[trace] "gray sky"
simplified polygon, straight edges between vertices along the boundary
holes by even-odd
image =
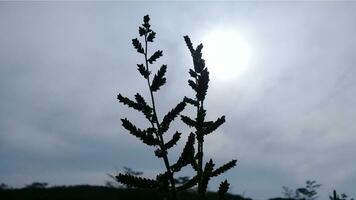
[[[182,36],[189,34],[194,43],[198,44],[206,34],[215,29],[233,29],[243,35],[251,49],[251,58],[243,73],[238,78],[227,81],[211,81],[207,99],[208,118],[212,119],[223,114],[227,115],[227,122],[215,133],[207,138],[207,149],[206,158],[213,157],[218,165],[236,157],[239,161],[238,166],[209,185],[210,190],[216,190],[218,181],[228,178],[232,186],[231,192],[259,199],[281,196],[281,187],[285,185],[294,188],[302,186],[307,179],[314,179],[323,184],[320,193],[324,199],[334,188],[356,198],[356,162],[354,158],[356,151],[356,130],[355,117],[356,79],[355,58],[356,38],[356,3],[322,2],[227,2],[223,3],[201,2],[170,3],[166,2],[108,3],[60,3],[36,2],[18,3],[0,2],[0,181],[13,186],[21,186],[36,181],[44,181],[53,184],[103,184],[108,178],[105,173],[113,173],[125,166],[144,171],[147,176],[152,176],[164,166],[146,146],[121,128],[119,118],[127,117],[136,122],[143,122],[143,117],[119,104],[116,99],[118,92],[132,97],[137,91],[147,95],[147,87],[136,71],[136,64],[143,61],[131,46],[131,39],[138,36],[137,30],[145,14],[150,14],[153,28],[158,34],[154,47],[164,50],[164,56],[157,64],[168,63],[167,85],[157,94],[160,117],[186,95],[192,95],[188,85],[188,69],[192,64]],[[186,137],[171,153],[174,158],[179,154]],[[186,135],[189,130],[178,121],[173,128],[183,129]]]

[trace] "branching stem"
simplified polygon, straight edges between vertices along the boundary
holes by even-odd
[[[162,151],[162,157],[169,177],[170,185],[171,183],[172,200],[176,200],[176,190],[175,183],[172,170],[171,170],[169,161],[167,149],[165,148],[164,141],[160,128],[160,124],[158,118],[158,116],[156,110],[155,101],[153,93],[151,86],[150,78],[148,75],[147,80],[147,81],[150,93],[152,105],[154,121],[156,123],[156,127],[157,133],[156,131],[156,136],[159,141],[160,150]],[[144,54],[145,58],[145,65],[148,72],[149,70],[149,65],[147,56],[148,48],[147,34],[145,34],[145,50]],[[155,128],[154,124],[151,120],[151,125]]]
[[[198,176],[201,181],[202,178],[203,172],[203,140],[202,142],[199,138],[198,143]],[[203,109],[203,101],[199,101],[197,97],[196,99],[197,103],[197,117],[198,117],[200,109]],[[197,77],[195,77],[195,81],[196,85],[198,85],[198,81]],[[200,181],[198,183],[198,188],[200,188]],[[203,135],[201,136],[202,138],[200,139],[203,139]],[[197,73],[195,69],[193,70]]]

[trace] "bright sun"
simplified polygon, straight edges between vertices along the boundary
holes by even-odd
[[[206,65],[210,72],[210,77],[215,80],[222,81],[230,81],[236,78],[244,72],[247,68],[250,57],[250,48],[248,42],[243,38],[239,32],[231,30],[221,30],[209,31],[203,38],[203,57],[206,61]]]

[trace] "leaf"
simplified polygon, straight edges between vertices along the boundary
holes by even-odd
[[[145,131],[148,133],[146,134],[153,135],[156,133],[157,133],[157,129],[152,127],[147,128]]]
[[[151,121],[152,115],[152,108],[149,106],[147,104],[143,99],[144,98],[139,94],[138,93],[135,95],[136,101],[142,101],[140,102],[135,102],[126,97],[123,97],[120,93],[117,97],[120,102],[129,107],[131,107],[138,111],[142,112],[146,117],[147,119]],[[142,99],[140,99],[141,97]]]
[[[156,33],[153,31],[149,33],[147,37],[147,41],[149,42],[153,42],[153,40],[155,37]]]
[[[179,191],[183,191],[191,188],[195,186],[198,182],[199,181],[198,176],[194,176],[193,178],[189,180],[184,184],[176,188],[178,192]]]
[[[149,15],[145,15],[143,19],[144,23],[143,26],[148,29],[149,29],[150,25],[149,23],[150,19]]]
[[[196,96],[198,101],[202,101],[204,100],[207,93],[209,80],[209,73],[206,67],[201,73],[201,75],[198,80],[198,85],[196,90],[197,92]]]
[[[139,105],[148,106],[148,105],[142,96],[138,93],[136,93],[135,97],[136,101]]]
[[[126,97],[123,97],[120,93],[117,97],[117,98],[119,101],[120,102],[129,107],[131,107],[139,111],[141,111],[143,109],[141,105],[133,101]]]
[[[169,128],[170,124],[184,109],[186,105],[187,104],[183,101],[182,101],[174,108],[165,115],[162,121],[160,128],[161,134],[165,133]]]
[[[214,164],[211,158],[206,164],[204,170],[202,174],[202,175],[199,186],[198,191],[201,194],[205,193],[208,185],[209,179],[210,181],[211,174],[213,170]]]
[[[143,112],[147,119],[151,121],[152,117],[152,113],[153,109],[148,105],[142,96],[141,96],[138,92],[135,96],[136,101],[139,106],[140,104],[141,110],[141,112]]]
[[[194,120],[187,116],[183,115],[181,115],[181,120],[190,127],[195,127],[196,126],[196,122]]]
[[[149,63],[151,64],[155,61],[162,56],[163,56],[163,51],[159,50],[155,52],[148,60]]]
[[[180,156],[175,164],[171,166],[172,171],[174,172],[178,172],[182,169],[181,168],[193,162],[194,158],[194,147],[195,137],[193,133],[190,133],[190,134],[183,150]]]
[[[223,116],[219,118],[214,122],[209,123],[209,125],[205,127],[205,129],[204,134],[206,135],[214,131],[219,127],[225,122],[225,116]]]
[[[206,114],[206,110],[202,107],[201,106],[198,110],[197,114],[196,123],[200,125],[201,126],[203,125],[205,118]]]
[[[204,140],[204,134],[203,130],[204,131],[203,127],[206,114],[206,110],[204,108],[200,107],[198,110],[196,120],[196,133],[197,139],[199,142],[203,142]]]
[[[186,97],[184,97],[184,102],[188,103],[197,107],[198,106],[198,102],[190,98]]]
[[[166,65],[162,65],[160,69],[159,69],[157,73],[154,77],[152,82],[151,87],[152,92],[158,91],[161,86],[163,86],[166,82],[166,78],[164,76],[166,72],[167,68],[167,66]]]
[[[197,89],[196,83],[192,80],[188,80],[189,87],[190,85],[191,87],[195,92]]]
[[[177,132],[173,135],[172,139],[165,144],[165,149],[169,149],[173,147],[175,145],[176,145],[179,140],[181,136],[181,133],[179,132]]]
[[[137,64],[138,68],[137,68],[140,73],[143,77],[147,79],[149,77],[150,73],[150,71],[149,71],[145,68],[143,64]]]
[[[206,60],[202,59],[202,53],[201,53],[203,46],[201,43],[196,49],[193,55],[193,60],[194,68],[195,72],[199,73],[203,72],[202,71],[205,67],[205,61]]]
[[[296,191],[303,194],[304,195],[306,195],[310,192],[305,188],[298,188]]]
[[[133,39],[132,38],[132,43],[134,47],[137,51],[138,52],[144,54],[144,50],[142,46],[142,45],[137,38]]]
[[[224,180],[226,181],[221,182],[219,187],[218,194],[219,198],[217,199],[221,200],[225,199],[225,194],[226,194],[228,190],[230,185],[226,179]]]
[[[166,153],[167,155],[167,152],[162,150],[158,148],[158,150],[157,148],[154,152],[155,154],[158,158],[162,158]]]
[[[146,34],[146,32],[145,28],[141,27],[139,27],[139,35],[142,36]]]
[[[196,78],[198,76],[196,72],[194,70],[190,69],[189,68],[189,73],[191,77]]]
[[[132,176],[133,175],[118,173],[120,174],[116,176],[116,180],[121,183],[132,187],[141,188],[150,188],[148,189],[158,188],[159,185],[157,181],[140,177]]]
[[[202,71],[205,67],[205,60],[200,58],[198,59],[193,59],[194,68],[197,73],[201,73]]]
[[[202,53],[201,53],[203,48],[203,44],[199,44],[196,49],[195,52],[194,57],[198,58],[196,59],[201,59],[202,57]],[[200,73],[200,70],[198,70],[198,73]]]
[[[147,133],[147,132],[142,130],[138,128],[130,122],[130,121],[125,118],[126,119],[121,119],[122,123],[122,125],[125,129],[129,131],[130,133],[131,134],[135,136],[141,140],[146,144],[152,146],[158,145],[159,144],[158,140],[153,137],[153,135]]]
[[[211,174],[211,177],[217,176],[223,173],[224,173],[232,168],[236,166],[237,160],[231,160],[231,161],[214,170]]]
[[[202,43],[198,45],[195,51],[195,55],[199,57],[201,57],[201,52],[203,48],[203,44]]]
[[[184,39],[189,50],[190,50],[192,57],[194,55],[194,51],[195,51],[193,47],[193,45],[189,37],[190,36],[184,36]]]

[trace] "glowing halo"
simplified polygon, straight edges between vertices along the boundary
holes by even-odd
[[[204,58],[212,79],[220,81],[229,81],[236,78],[240,75],[247,69],[250,56],[250,48],[248,42],[243,38],[239,32],[231,30],[215,29],[217,30],[209,31],[203,38],[203,58]]]

